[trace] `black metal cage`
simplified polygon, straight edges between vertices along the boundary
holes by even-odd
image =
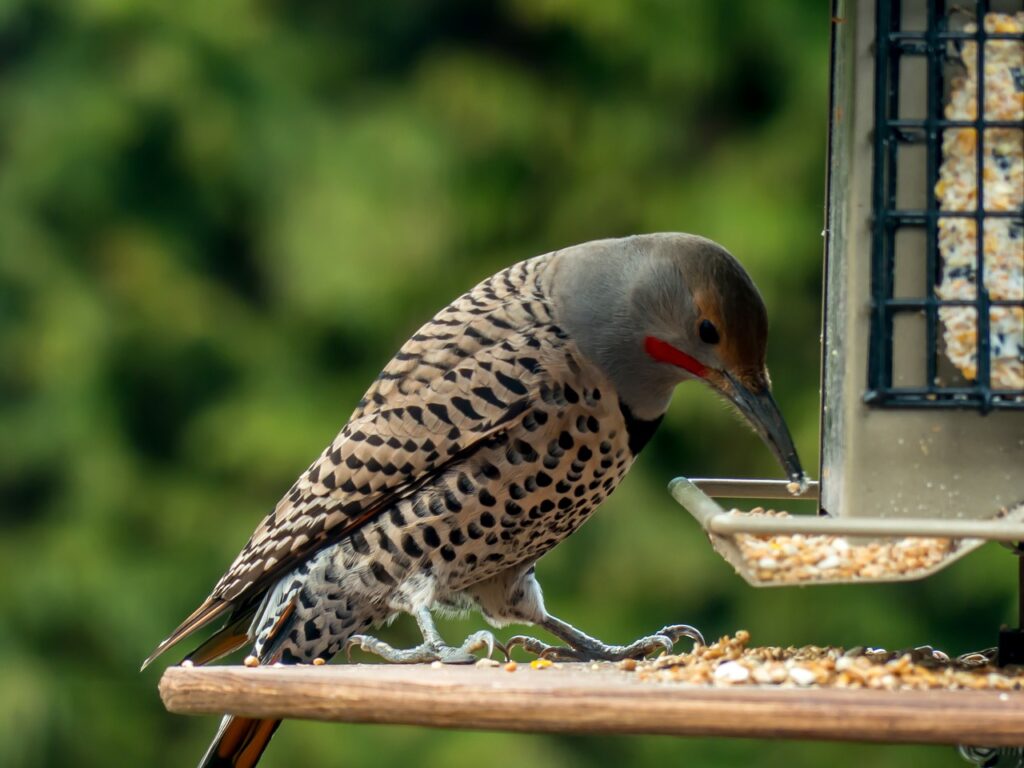
[[[1024,211],[1015,192],[1019,157],[1024,157],[1024,121],[1015,106],[1008,119],[992,106],[997,97],[1024,107],[1024,67],[1014,66],[1014,51],[1024,50],[1024,34],[1013,24],[1000,23],[997,13],[1009,13],[1012,20],[1024,4],[981,0],[946,4],[940,0],[918,2],[918,13],[908,14],[909,0],[877,0],[872,241],[872,313],[866,402],[877,407],[1024,409],[1024,386],[1016,380],[1024,366],[1024,289],[1014,283],[1024,268]],[[961,341],[972,346],[974,365],[954,356],[950,346]],[[995,274],[990,254],[1001,253],[1001,273]],[[902,376],[899,368],[910,359],[916,375]],[[904,335],[897,328],[909,323],[921,328]],[[920,103],[920,114],[910,114],[909,102]],[[996,92],[996,75],[1010,90]],[[951,188],[955,182],[958,199],[953,205]],[[915,275],[909,285],[899,274]],[[992,279],[1007,283],[996,289]],[[906,259],[918,262],[907,270]],[[993,377],[993,359],[1000,365]]]

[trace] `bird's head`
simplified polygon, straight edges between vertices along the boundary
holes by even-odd
[[[665,412],[675,386],[686,380],[699,380],[734,405],[769,446],[792,481],[804,483],[805,479],[793,441],[772,394],[766,365],[767,315],[763,300],[741,264],[724,248],[705,238],[679,233],[664,233],[593,242],[562,251],[556,259],[553,286],[557,299],[558,317],[586,355],[596,363],[612,381],[622,401],[638,419],[655,419]]]

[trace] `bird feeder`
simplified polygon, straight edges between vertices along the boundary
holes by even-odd
[[[768,516],[726,512],[712,497],[786,498],[785,481],[673,480],[672,493],[702,524],[716,549],[753,585],[899,581],[927,577],[988,541],[1024,542],[1024,2],[943,2],[939,0],[840,0],[834,5],[825,244],[820,479],[802,495],[817,500],[819,515]],[[809,541],[836,547],[830,554],[807,552]],[[1007,658],[1024,661],[1020,644]]]

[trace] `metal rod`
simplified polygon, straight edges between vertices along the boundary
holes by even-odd
[[[992,401],[990,359],[990,299],[985,280],[985,267],[984,243],[986,214],[985,203],[984,162],[986,140],[984,118],[987,111],[985,90],[986,20],[988,13],[988,0],[977,0],[976,10],[977,14],[977,46],[976,123],[976,154],[975,158],[977,217],[976,223],[975,294],[978,304],[976,311],[976,354],[977,362],[975,379],[981,390],[980,408],[982,413],[990,412]]]
[[[678,477],[671,481],[669,485],[669,490],[674,499],[695,518],[702,527],[707,529],[711,519],[722,514],[724,510],[712,499],[699,488],[686,478]]]
[[[846,535],[884,537],[898,536],[905,537],[972,538],[1001,541],[1016,541],[1024,537],[1024,523],[1001,520],[970,520],[923,518],[859,518],[841,517],[835,518],[801,515],[786,517],[753,517],[741,515],[719,514],[707,520],[706,530],[723,535],[740,533],[765,534]]]
[[[822,517],[811,515],[776,517],[729,514],[696,484],[729,483],[730,495],[737,489],[735,483],[741,484],[745,481],[693,480],[678,476],[668,486],[674,499],[692,515],[705,530],[721,535],[748,533],[763,535],[777,534],[846,535],[877,537],[935,537],[961,539],[965,538],[1013,542],[1024,541],[1024,525],[1019,514],[1011,513],[1011,517],[985,520],[922,518]],[[1022,581],[1021,611],[1024,618],[1024,581]],[[767,484],[784,482],[760,480],[752,483]]]
[[[942,113],[940,79],[942,66],[937,53],[939,47],[936,41],[939,23],[936,12],[943,3],[929,2],[927,6],[927,60],[926,177],[927,201],[926,205],[927,223],[925,230],[926,244],[925,248],[926,276],[923,288],[925,300],[926,342],[925,357],[926,383],[930,388],[937,384],[938,347],[937,342],[937,325],[938,313],[935,286],[939,276],[936,256],[938,249],[938,201],[934,192],[938,179],[941,156],[941,138],[939,130],[935,126],[936,115]]]
[[[792,483],[785,480],[718,478],[696,478],[689,481],[709,497],[741,498],[788,499],[816,500],[819,498],[819,481],[809,481],[807,488],[798,494],[790,493],[788,488]]]

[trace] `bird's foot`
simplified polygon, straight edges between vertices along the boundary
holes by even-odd
[[[513,636],[504,647],[507,656],[511,649],[518,646],[540,658],[569,661],[621,661],[627,659],[642,659],[660,650],[666,653],[671,652],[675,644],[684,637],[692,639],[696,645],[705,645],[703,635],[694,627],[685,624],[667,626],[653,634],[639,639],[625,646],[609,645],[601,642],[582,633],[566,638],[570,645],[565,646],[552,646],[529,636]]]
[[[367,635],[354,635],[346,642],[346,655],[351,659],[351,650],[357,647],[365,652],[378,656],[388,662],[409,664],[414,663],[428,663],[438,661],[447,664],[470,664],[478,660],[474,652],[486,649],[486,658],[490,658],[496,646],[507,655],[504,645],[497,642],[492,633],[487,631],[480,631],[471,634],[460,647],[452,647],[439,642],[426,641],[418,646],[407,649],[397,649],[378,639]]]

